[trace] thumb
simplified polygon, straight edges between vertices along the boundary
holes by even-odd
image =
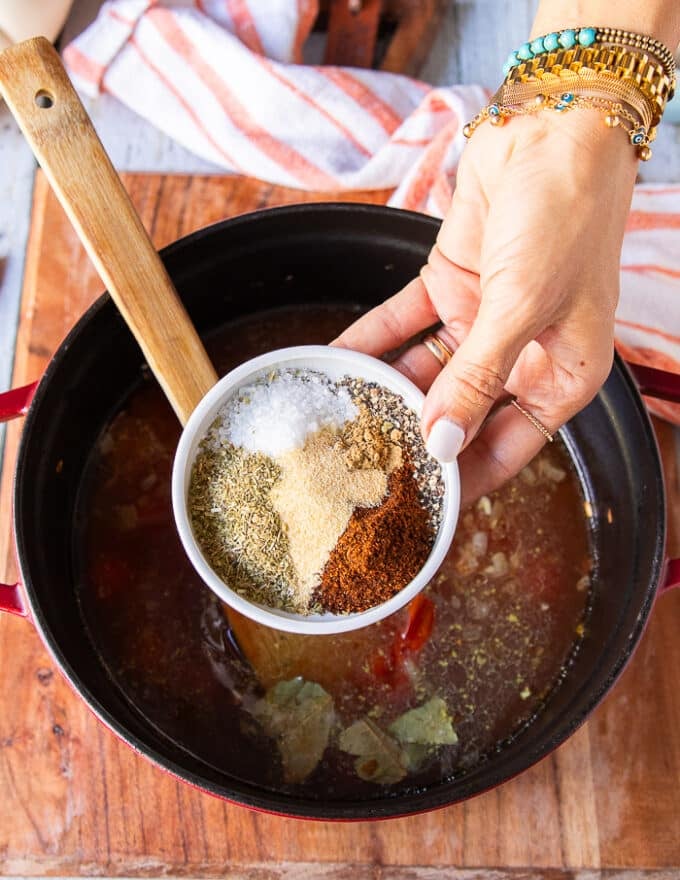
[[[473,439],[493,406],[503,393],[505,384],[520,353],[531,338],[531,333],[507,321],[501,322],[489,314],[483,303],[468,334],[449,362],[434,381],[427,395],[423,409],[422,428],[428,452],[442,462],[453,461],[465,446]]]

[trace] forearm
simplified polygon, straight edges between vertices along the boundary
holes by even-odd
[[[680,41],[680,2],[676,0],[619,0],[615,3],[610,0],[541,0],[532,30],[532,37],[566,28],[591,25],[623,29],[652,36],[662,42],[674,52]]]

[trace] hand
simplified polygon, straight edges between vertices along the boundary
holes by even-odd
[[[576,108],[563,114],[550,110],[510,120],[502,127],[482,124],[464,150],[453,200],[425,267],[403,290],[356,321],[334,343],[378,356],[399,347],[429,326],[441,322],[437,333],[455,353],[444,370],[423,344],[411,346],[394,364],[427,393],[421,426],[430,451],[443,461],[453,460],[464,448],[460,461],[464,503],[498,487],[532,459],[546,439],[515,407],[505,406],[489,416],[491,408],[511,395],[553,433],[592,399],[610,371],[613,354],[614,314],[618,298],[620,251],[637,165],[634,152],[623,131],[606,128],[601,112]]]

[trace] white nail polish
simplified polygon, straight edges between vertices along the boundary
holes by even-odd
[[[454,461],[462,448],[465,438],[465,433],[459,425],[447,418],[440,418],[433,424],[426,442],[426,448],[429,453],[440,462],[445,463]]]

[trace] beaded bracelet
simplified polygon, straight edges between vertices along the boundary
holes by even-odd
[[[589,27],[569,28],[553,32],[524,43],[515,51],[511,52],[503,67],[504,76],[507,76],[512,68],[539,55],[564,49],[571,49],[577,46],[587,48],[594,45],[628,47],[655,56],[664,68],[666,75],[671,82],[675,79],[675,60],[672,52],[661,42],[648,36],[620,29],[588,26]]]

